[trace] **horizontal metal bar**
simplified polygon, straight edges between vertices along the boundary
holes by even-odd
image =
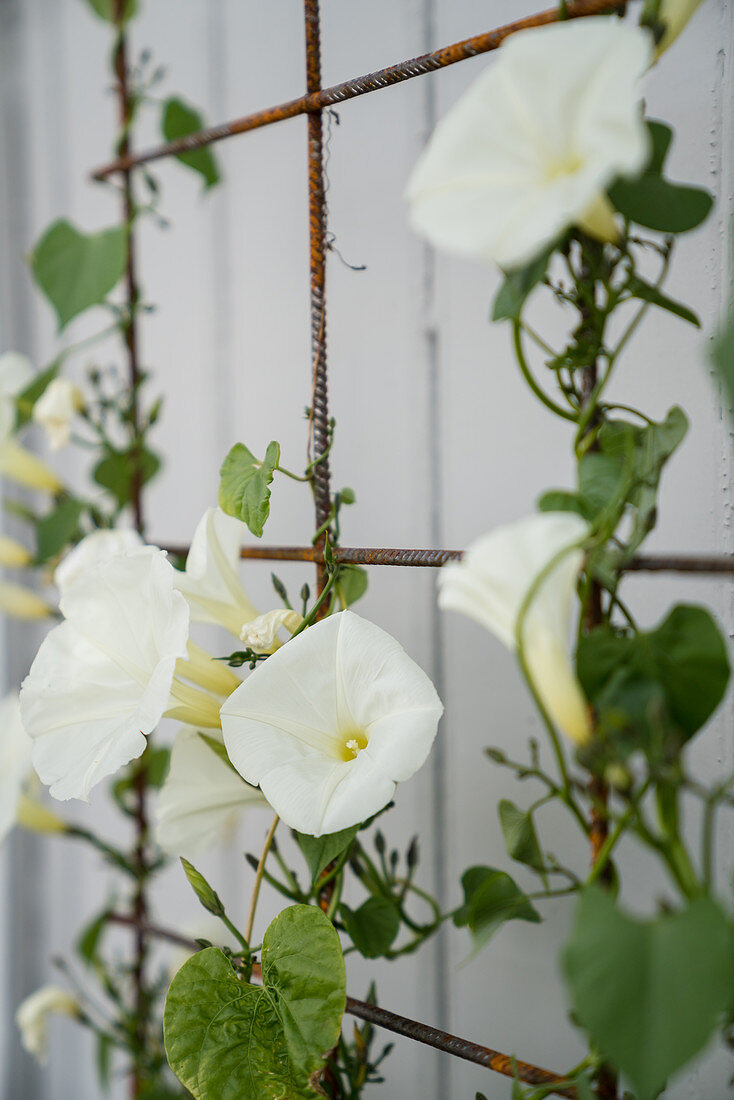
[[[507,37],[521,30],[545,25],[559,21],[560,4],[553,8],[438,50],[288,101],[222,124],[217,125],[133,155],[122,156],[92,172],[92,179],[101,180],[117,172],[126,171],[152,161],[202,148],[224,139],[310,112],[316,111],[451,65],[498,48]],[[622,0],[577,0],[568,4],[568,18],[578,18],[612,12],[622,7]]]
[[[337,562],[347,564],[438,568],[449,562],[461,560],[465,554],[462,550],[407,548],[351,548],[339,547],[332,551]],[[734,576],[734,555],[674,555],[638,555],[624,566],[624,572],[669,572],[707,576]],[[324,560],[321,548],[288,546],[248,546],[241,549],[241,556],[243,560],[298,561],[321,564]],[[187,546],[165,546],[169,553],[184,558],[189,550]]]

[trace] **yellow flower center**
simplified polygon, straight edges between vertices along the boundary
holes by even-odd
[[[361,750],[367,746],[368,742],[366,734],[361,730],[349,730],[343,744],[341,752],[342,760],[349,761],[356,758]]]

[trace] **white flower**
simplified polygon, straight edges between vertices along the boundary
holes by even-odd
[[[536,692],[551,717],[570,738],[581,744],[591,735],[588,708],[569,657],[570,602],[583,558],[582,550],[572,549],[588,535],[589,528],[583,519],[572,513],[542,513],[498,529],[473,543],[468,549],[462,562],[444,566],[439,576],[439,606],[462,612],[490,630],[512,651],[517,647],[518,618],[531,587],[556,556],[569,549],[540,585],[525,614],[522,633],[522,642],[526,666]]]
[[[443,708],[431,681],[389,634],[348,610],[317,623],[281,647],[232,694],[221,709],[224,740],[230,760],[248,782],[259,785],[275,811],[292,829],[316,836],[341,830],[368,818],[387,804],[393,795],[396,782],[409,779],[424,762],[430,750]]]
[[[172,683],[176,661],[186,655],[189,614],[185,599],[174,588],[174,570],[161,551],[148,546],[133,554],[106,559],[81,575],[64,591],[59,605],[66,620],[46,635],[21,690],[21,717],[27,733],[35,740],[33,763],[42,781],[50,785],[52,795],[61,800],[76,797],[87,800],[91,787],[145,750],[146,738],[169,707],[170,696],[181,689]]]
[[[121,528],[108,530],[95,530],[79,542],[61,561],[54,572],[54,582],[62,593],[79,577],[101,562],[116,556],[137,552],[144,545],[140,535],[132,529]]]
[[[635,174],[643,168],[648,154],[648,139],[641,112],[637,84],[651,60],[651,34],[609,16],[575,20],[515,33],[501,48],[497,58],[439,123],[410,178],[407,190],[413,228],[438,247],[511,268],[525,264],[574,224],[605,240],[616,237],[612,213],[604,192],[617,176]]]
[[[31,758],[33,745],[22,726],[17,692],[10,692],[0,702],[0,843],[14,825],[24,789],[32,772]]]
[[[272,653],[283,644],[278,637],[278,631],[283,627],[292,633],[302,624],[303,618],[300,614],[290,609],[278,609],[259,616],[243,626],[240,632],[240,640],[248,647],[257,652]]]
[[[8,351],[0,356],[0,444],[6,441],[14,430],[17,417],[15,398],[29,386],[35,377],[35,371],[29,359],[16,351]]]
[[[657,47],[657,57],[670,47],[680,34],[700,4],[703,0],[662,0],[658,13],[658,22],[665,25],[665,31]]]
[[[157,807],[157,841],[164,850],[174,855],[194,855],[224,838],[240,812],[249,807],[270,807],[259,788],[249,785],[207,744],[196,730],[184,727],[178,734],[171,753],[170,769],[159,795]]]
[[[257,617],[258,613],[247,596],[239,579],[238,571],[243,534],[246,528],[244,523],[227,515],[219,507],[207,510],[197,526],[187,558],[185,573],[177,572],[176,585],[190,603],[192,621],[222,625],[238,638],[243,625]]]
[[[80,1015],[80,1007],[76,999],[59,986],[47,985],[37,990],[23,1001],[16,1011],[15,1020],[20,1031],[23,1047],[42,1064],[46,1062],[48,1037],[48,1016],[53,1013],[66,1015],[77,1019]]]
[[[49,445],[52,450],[57,450],[67,445],[70,439],[72,421],[75,415],[83,406],[82,394],[75,384],[64,378],[55,378],[49,384],[34,406],[32,416],[34,421],[40,424],[45,428]]]

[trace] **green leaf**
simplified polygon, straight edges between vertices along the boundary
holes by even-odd
[[[337,1043],[346,1002],[346,975],[338,935],[330,922],[316,906],[294,905],[282,911],[266,930],[262,952],[262,987],[240,981],[230,961],[216,948],[207,948],[188,960],[179,971],[169,989],[164,1012],[164,1036],[169,1063],[181,1082],[197,1100],[223,1100],[227,1098],[313,1100],[316,1091],[310,1087],[324,1066],[327,1052]]]
[[[171,97],[163,105],[163,112],[161,118],[161,129],[164,139],[169,142],[204,129],[204,121],[198,111],[177,97]],[[207,146],[203,148],[176,154],[176,159],[202,175],[204,182],[204,189],[208,190],[220,181],[220,175],[215,157]]]
[[[340,603],[343,609],[348,608],[364,596],[368,587],[368,574],[365,568],[355,565],[340,565],[336,588]]]
[[[535,923],[541,919],[537,911],[508,874],[490,867],[475,866],[466,870],[461,879],[464,892],[464,903],[455,913],[453,919],[457,927],[468,926],[473,938],[475,954],[485,946],[502,924],[511,919],[520,919]]]
[[[544,859],[537,836],[532,817],[529,813],[522,811],[509,800],[501,800],[498,807],[498,813],[508,855],[514,860],[530,867],[539,872],[544,872]]]
[[[60,331],[75,317],[91,306],[102,303],[117,284],[125,269],[127,250],[126,229],[122,226],[92,234],[84,234],[66,220],[59,220],[48,229],[33,251],[31,261],[34,278],[56,311]]]
[[[227,455],[220,470],[219,504],[225,512],[245,522],[251,532],[257,537],[261,537],[270,511],[270,487],[280,456],[280,445],[273,440],[268,446],[264,460],[260,463],[244,444],[235,444]]]
[[[673,132],[669,126],[658,120],[647,119],[646,123],[651,141],[651,158],[646,171],[658,174],[662,173],[672,140]]]
[[[105,456],[94,469],[93,476],[97,483],[111,492],[120,507],[124,507],[131,499],[134,464],[136,460],[132,451],[120,452],[108,447]],[[137,460],[141,471],[140,483],[143,485],[150,481],[159,471],[161,464],[159,457],[153,452],[144,447]]]
[[[104,20],[111,23],[116,23],[116,0],[86,0],[93,11]],[[138,0],[126,0],[123,15],[123,23],[127,23],[138,14],[139,7]]]
[[[57,359],[51,366],[41,373],[18,395],[16,400],[18,413],[16,427],[20,428],[31,419],[33,408],[48,386],[57,377],[62,359]]]
[[[706,608],[682,604],[673,608],[664,621],[652,632],[622,635],[607,627],[600,627],[580,639],[577,654],[577,670],[584,691],[597,710],[600,732],[622,740],[631,749],[642,748],[654,759],[674,753],[705,724],[722,699],[728,683],[730,671],[727,647],[715,622]]]
[[[56,556],[70,543],[76,541],[81,535],[79,528],[79,520],[86,507],[83,503],[73,498],[65,498],[54,509],[40,520],[37,526],[37,542],[36,563],[41,564]]]
[[[102,1032],[97,1032],[95,1036],[95,1061],[100,1088],[105,1095],[108,1092],[110,1081],[111,1057],[114,1049],[111,1038],[106,1034]]]
[[[729,305],[728,316],[725,323],[717,335],[712,350],[712,362],[723,383],[728,399],[730,413],[734,417],[734,298]]]
[[[643,227],[665,233],[681,233],[694,229],[706,219],[713,204],[713,196],[704,189],[673,184],[653,172],[647,172],[635,179],[618,179],[609,191],[609,197],[617,210],[625,217]]]
[[[665,295],[655,286],[636,276],[631,276],[627,284],[627,289],[632,297],[646,301],[675,315],[699,328],[701,327],[699,318],[695,313],[683,304]]]
[[[219,897],[200,872],[185,858],[181,857],[181,862],[187,878],[203,907],[210,912],[217,916],[223,916],[224,908]]]
[[[348,934],[361,955],[366,958],[375,958],[383,956],[388,952],[400,929],[400,916],[396,906],[384,897],[374,896],[367,899],[357,910],[353,911],[345,905],[340,906],[340,912]]]
[[[526,300],[535,287],[542,282],[545,277],[550,257],[553,249],[546,251],[527,266],[505,273],[505,278],[495,298],[492,313],[492,321],[513,320],[519,318]]]
[[[346,848],[350,846],[359,829],[359,824],[335,833],[323,835],[318,838],[305,834],[295,833],[296,839],[310,870],[313,883],[317,880],[328,865],[342,854]]]
[[[587,890],[579,901],[573,935],[563,958],[576,1018],[603,1054],[632,1081],[638,1100],[652,1100],[664,1086],[668,1077],[690,1060],[707,1042],[727,1006],[731,1004],[734,957],[732,931],[725,916],[714,901],[704,896],[693,900],[685,910],[650,921],[636,921],[618,910],[609,895],[595,888]]]
[[[537,509],[542,512],[573,512],[588,518],[588,511],[578,494],[563,490],[549,490],[541,495],[537,502]]]
[[[76,942],[75,948],[78,955],[86,964],[90,965],[94,963],[97,957],[99,944],[107,925],[109,910],[105,909],[85,926],[81,931]]]

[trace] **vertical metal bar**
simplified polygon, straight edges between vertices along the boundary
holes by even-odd
[[[323,123],[321,109],[308,113],[308,162],[312,375],[310,442],[310,459],[315,462],[313,486],[317,530],[328,522],[331,506],[330,473],[328,457],[329,435],[325,284],[326,268],[326,203],[323,164]],[[318,0],[304,0],[305,24],[307,91],[312,94],[321,88],[320,12]],[[319,592],[323,590],[326,574],[322,566],[317,566],[317,584]],[[317,541],[317,547],[324,548],[326,537],[324,532]]]
[[[132,903],[135,922],[135,937],[132,973],[137,1028],[135,1057],[130,1080],[130,1094],[133,1099],[141,1095],[144,1085],[139,1070],[139,1056],[145,1049],[147,1042],[149,1003],[146,982],[148,904],[146,892],[148,827],[147,778],[142,756],[134,766],[135,812],[135,837],[134,860],[137,871],[137,879]],[[123,172],[123,214],[127,231],[127,252],[125,282],[125,294],[128,313],[123,333],[127,354],[130,419],[133,441],[130,497],[136,530],[142,535],[144,531],[141,455],[139,445],[139,388],[141,379],[136,310],[138,299],[134,226],[135,204],[131,171]],[[133,106],[128,79],[127,45],[124,24],[125,0],[115,0],[115,20],[117,27],[117,39],[114,56],[120,128],[119,155],[128,156],[130,151],[129,131],[132,119]]]

